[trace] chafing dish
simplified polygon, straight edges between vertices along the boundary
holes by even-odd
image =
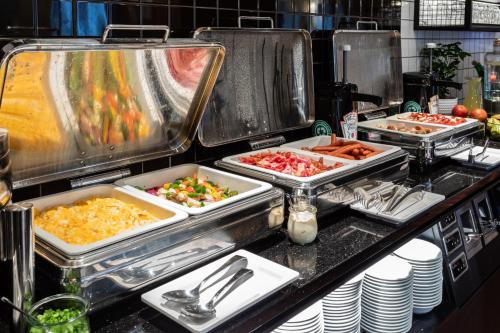
[[[251,168],[247,165],[237,162],[238,156],[254,154],[252,152],[231,156],[215,162],[217,166],[242,174],[263,180],[283,189],[287,193],[294,195],[304,195],[308,197],[310,203],[317,207],[319,216],[325,215],[346,205],[351,203],[353,199],[348,188],[368,186],[375,181],[390,181],[397,182],[406,179],[409,172],[408,154],[400,149],[393,152],[362,164],[358,163],[350,163],[348,168],[340,168],[301,180],[300,177],[292,177],[265,169]],[[313,154],[308,155],[317,159],[319,155]],[[272,150],[287,150],[287,148],[275,148]],[[330,158],[324,158],[327,164]]]
[[[201,215],[193,216],[182,221],[105,246],[90,252],[76,255],[68,255],[41,238],[36,237],[36,251],[38,255],[36,259],[37,276],[42,277],[54,290],[49,291],[37,289],[37,296],[41,296],[45,293],[58,291],[73,292],[81,295],[90,301],[93,310],[103,307],[118,300],[143,287],[204,262],[220,254],[242,246],[269,235],[282,225],[284,217],[283,194],[281,190],[274,188],[261,194]]]
[[[409,152],[411,161],[412,159],[419,165],[424,166],[431,165],[443,159],[466,149],[470,148],[473,138],[483,133],[484,127],[478,121],[470,122],[461,125],[453,126],[438,125],[400,120],[394,117],[384,119],[371,120],[358,123],[358,138],[368,141],[392,145],[397,145]],[[410,126],[418,125],[436,129],[436,131],[428,134],[422,135],[394,131],[381,128],[389,124],[404,124]]]

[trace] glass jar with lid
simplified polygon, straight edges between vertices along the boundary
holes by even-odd
[[[297,199],[289,206],[289,214],[287,227],[290,240],[297,244],[304,245],[313,242],[316,238],[318,230],[316,215],[317,209],[306,201],[308,200],[301,199]]]

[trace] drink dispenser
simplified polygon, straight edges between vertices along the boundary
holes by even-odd
[[[490,53],[486,53],[485,58],[484,87],[484,95],[483,104],[486,111],[490,114],[500,114],[500,39],[497,38],[494,42],[494,50]]]
[[[34,293],[34,236],[32,227],[33,213],[32,204],[9,204],[11,198],[12,186],[10,166],[9,155],[8,132],[0,129],[1,166],[5,166],[0,171],[0,276],[2,277],[0,285],[0,295],[8,298],[18,307],[28,310],[33,299]],[[21,315],[0,302],[0,312],[4,319],[10,323],[13,331],[18,332],[23,332],[23,323]]]

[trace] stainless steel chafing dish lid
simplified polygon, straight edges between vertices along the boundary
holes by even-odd
[[[340,81],[343,76],[343,45],[347,44],[351,46],[351,52],[349,52],[347,66],[348,71],[347,76],[347,81],[356,84],[359,92],[378,96],[382,97],[382,105],[378,107],[374,104],[363,102],[359,102],[359,112],[365,112],[400,105],[403,101],[403,84],[401,60],[401,39],[399,31],[379,30],[338,30],[333,33],[334,60],[335,75],[336,81]],[[367,23],[377,23],[371,21]],[[362,20],[357,23],[363,23]]]
[[[184,152],[191,144],[224,57],[225,50],[219,43],[203,42],[192,39],[155,40],[126,42],[122,39],[106,43],[92,39],[64,39],[18,40],[3,47],[4,56],[0,64],[0,126],[9,129],[12,156],[14,187],[18,188],[33,184],[90,173],[135,162]]]
[[[198,131],[198,138],[203,145],[210,147],[310,126],[314,120],[314,106],[311,38],[309,33],[304,30],[264,28],[241,28],[241,19],[238,28],[200,28],[194,33],[194,38],[207,41],[222,43],[226,49],[226,57]],[[272,22],[270,18],[239,17],[247,19],[266,19]]]

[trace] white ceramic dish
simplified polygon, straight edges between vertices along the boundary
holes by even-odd
[[[500,149],[491,148],[487,148],[484,156],[488,156],[483,160],[477,162],[474,164],[488,168],[492,168],[500,165]],[[461,163],[468,164],[468,160],[469,150],[465,150],[455,155],[451,156],[451,158]],[[473,154],[478,154],[482,152],[483,147],[475,146],[473,149]]]
[[[429,262],[433,262],[442,259],[442,253],[439,247],[434,244],[427,241],[415,238],[402,246],[395,251],[394,250],[394,254],[400,257],[410,261],[414,261],[426,263]]]
[[[239,250],[182,276],[146,293],[141,296],[142,301],[192,332],[206,332],[214,329],[222,323],[256,303],[275,293],[298,278],[299,273],[276,263],[244,250]],[[179,315],[179,309],[174,307],[168,307],[161,295],[167,291],[181,289],[189,289],[195,286],[199,281],[219,267],[235,254],[248,258],[247,268],[254,271],[254,276],[241,285],[217,305],[215,317],[206,321],[196,322]],[[206,302],[228,281],[226,279],[210,287],[201,296],[200,302]]]
[[[50,244],[62,252],[69,255],[78,255],[90,252],[114,243],[184,220],[189,216],[184,212],[171,207],[166,208],[160,205],[156,202],[133,194],[119,187],[111,185],[96,185],[29,200],[36,211],[43,211],[53,207],[70,205],[74,203],[88,198],[99,197],[112,197],[134,205],[140,208],[145,209],[160,219],[156,222],[152,223],[136,228],[124,231],[114,236],[92,243],[84,245],[76,245],[68,243],[35,225],[35,235]],[[170,217],[166,216],[173,215]]]
[[[353,169],[360,165],[351,161],[346,162],[346,160],[333,157],[328,157],[324,156],[318,157],[317,154],[313,154],[309,152],[300,151],[299,153],[296,149],[283,148],[271,148],[229,156],[222,159],[222,161],[236,166],[270,174],[282,179],[287,179],[306,183],[314,181]],[[299,156],[310,158],[316,160],[316,161],[323,157],[323,163],[326,165],[333,165],[337,162],[343,163],[345,165],[329,171],[326,171],[316,175],[307,177],[301,177],[290,175],[272,170],[240,162],[239,158],[242,157],[268,152],[274,153],[279,151],[280,152],[291,152]]]
[[[469,125],[469,124],[478,122],[478,120],[471,118],[463,118],[466,120],[464,123],[456,125],[435,124],[431,123],[426,123],[412,120],[404,119],[404,118],[408,116],[412,113],[410,112],[406,112],[408,113],[402,113],[387,117],[386,119],[389,120],[394,120],[407,122],[417,124],[426,125],[443,126],[449,128],[457,128]],[[449,117],[451,116],[449,115],[444,115]]]
[[[362,212],[367,215],[375,217],[383,220],[400,224],[406,222],[412,218],[425,211],[431,207],[444,200],[445,196],[438,194],[424,191],[423,199],[419,200],[416,194],[414,195],[410,195],[408,199],[393,213],[389,214],[381,212],[375,207],[367,209],[359,202],[350,205],[350,208]]]
[[[295,149],[300,152],[309,152],[319,157],[329,157],[329,155],[320,154],[316,152],[303,150],[304,147],[311,148],[318,146],[325,146],[331,143],[331,136],[316,136],[309,138],[305,139],[288,143],[281,145],[281,147]],[[402,149],[400,147],[357,140],[358,141],[384,151],[376,155],[363,160],[352,160],[341,158],[340,159],[347,162],[348,161],[355,163],[364,164],[370,161],[378,159],[398,151]],[[344,140],[340,136],[338,139]]]
[[[173,207],[186,212],[191,215],[196,215],[205,213],[219,208],[249,197],[255,196],[271,189],[272,185],[264,182],[221,171],[195,164],[186,164],[170,168],[164,169],[118,180],[115,184],[124,188],[134,194],[153,200],[166,207]],[[203,207],[187,207],[170,200],[164,199],[153,195],[139,189],[136,187],[147,189],[161,186],[165,183],[170,182],[174,182],[176,179],[194,175],[195,174],[200,178],[205,178],[210,181],[221,187],[228,188],[232,191],[238,191],[237,195],[220,201],[208,204]]]

